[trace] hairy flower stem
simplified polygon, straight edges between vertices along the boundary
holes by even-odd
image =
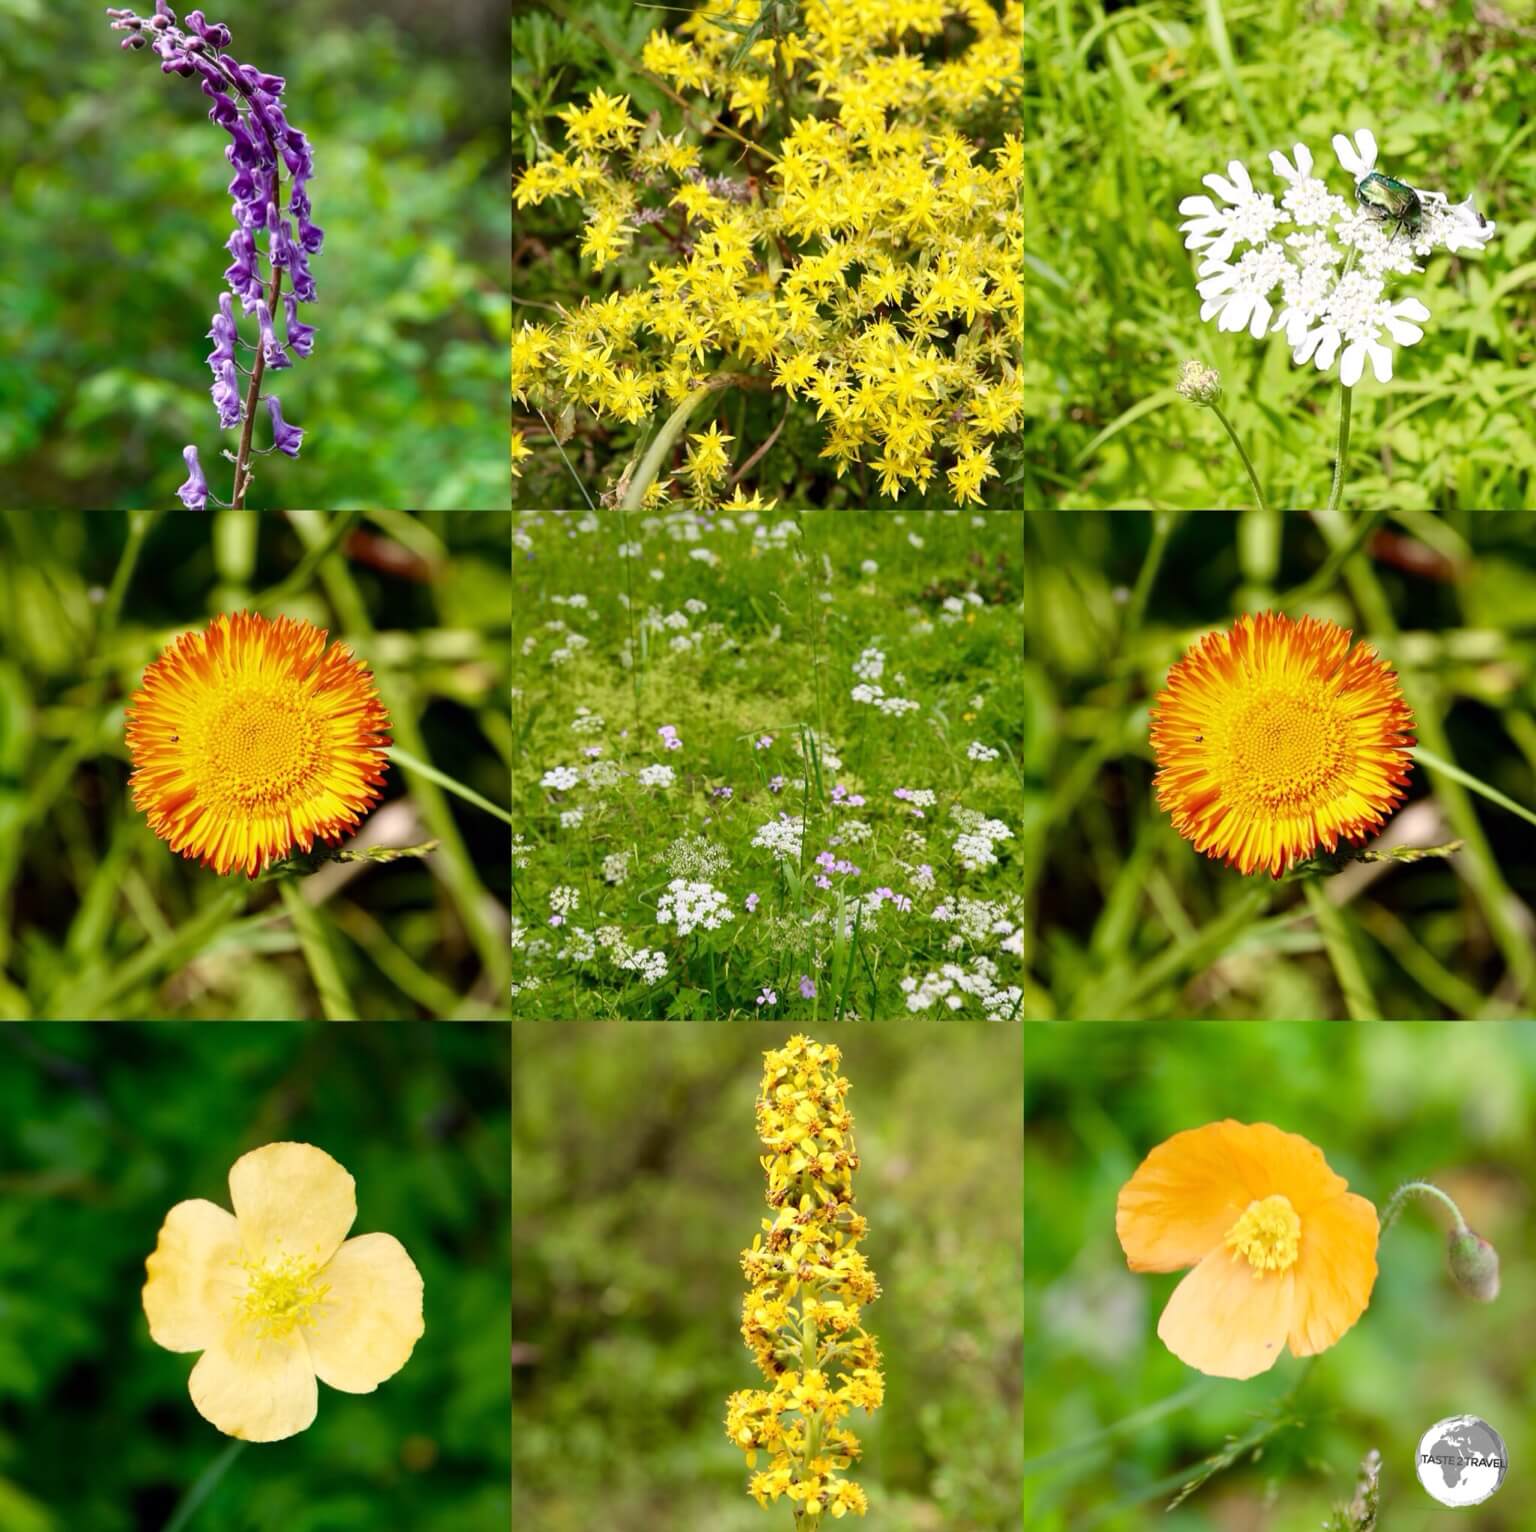
[[[1393,1194],[1384,1208],[1381,1219],[1381,1236],[1385,1235],[1397,1218],[1410,1195],[1430,1196],[1439,1200],[1451,1213],[1458,1231],[1466,1230],[1467,1226],[1458,1206],[1451,1197],[1439,1188],[1425,1181],[1409,1181],[1400,1186]]]
[[[1212,402],[1209,406],[1225,429],[1240,457],[1247,472],[1254,491],[1257,509],[1262,512],[1268,509],[1262,490],[1252,463],[1233,427],[1218,404]]]
[[[231,508],[243,508],[251,477],[249,466],[255,410],[260,398],[260,387],[265,365],[264,348],[258,343],[255,353],[244,406],[244,418],[236,462],[231,504]],[[277,300],[280,292],[283,267],[274,264],[267,302],[268,311],[275,315],[277,311]],[[273,200],[277,204],[280,188],[280,172],[274,171]]]
[[[1326,510],[1333,511],[1340,507],[1345,463],[1349,444],[1351,412],[1353,389],[1341,384],[1341,395],[1338,438],[1333,468],[1332,486]]]

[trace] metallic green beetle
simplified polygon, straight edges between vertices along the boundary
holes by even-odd
[[[1407,184],[1373,170],[1357,184],[1357,200],[1379,221],[1395,221],[1394,237],[1406,227],[1411,236],[1420,233],[1422,221],[1422,205],[1418,194]]]

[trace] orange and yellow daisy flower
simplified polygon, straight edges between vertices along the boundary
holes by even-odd
[[[241,613],[217,616],[205,632],[180,635],[149,668],[128,707],[127,742],[134,769],[130,781],[134,802],[171,849],[225,874],[239,870],[251,877],[298,846],[309,852],[316,838],[336,844],[378,798],[386,763],[388,718],[367,669],[339,644],[326,649],[326,632],[305,621]]]
[[[1159,1321],[1157,1334],[1176,1357],[1205,1374],[1238,1380],[1270,1369],[1286,1344],[1296,1357],[1319,1353],[1336,1343],[1366,1309],[1377,1272],[1378,1221],[1375,1207],[1329,1168],[1321,1151],[1304,1138],[1266,1123],[1248,1124],[1227,1120],[1176,1134],[1152,1150],[1120,1192],[1116,1212],[1117,1233],[1131,1270],[1161,1272],[1193,1267],[1173,1292]]]
[[[1403,798],[1411,762],[1413,720],[1393,671],[1366,646],[1350,647],[1351,632],[1327,621],[1267,613],[1240,616],[1230,632],[1207,635],[1174,666],[1153,708],[1152,744],[1158,767],[1155,784],[1159,804],[1196,849],[1249,873],[1265,869],[1275,878],[1322,846],[1333,852],[1341,839],[1359,844]]]

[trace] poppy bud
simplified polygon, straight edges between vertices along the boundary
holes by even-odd
[[[1496,1249],[1487,1241],[1468,1228],[1463,1227],[1448,1232],[1448,1262],[1452,1276],[1459,1288],[1470,1297],[1479,1302],[1491,1302],[1497,1297],[1499,1290],[1499,1259]]]

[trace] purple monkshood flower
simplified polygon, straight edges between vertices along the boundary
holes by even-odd
[[[176,493],[188,510],[205,510],[208,496],[207,483],[199,462],[197,450],[194,445],[188,445],[182,450],[189,476]]]
[[[163,0],[155,0],[154,13],[144,18],[130,8],[108,8],[111,28],[126,33],[123,49],[151,51],[160,61],[162,72],[196,80],[209,105],[207,117],[227,138],[223,153],[234,175],[228,186],[234,229],[226,244],[232,259],[223,274],[230,293],[221,296],[209,335],[215,344],[207,359],[214,381],[211,392],[222,429],[237,427],[259,400],[262,370],[290,367],[293,356],[310,356],[315,328],[299,320],[297,304],[315,301],[317,294],[308,259],[323,246],[324,231],[313,222],[308,186],[314,175],[313,153],[305,134],[290,124],[280,101],[286,80],[242,63],[228,52],[232,36],[224,24],[208,21],[200,8],[187,13],[179,27],[175,11]],[[277,449],[296,457],[302,432],[286,423],[270,398]],[[257,317],[259,347],[241,341],[230,297],[239,299],[243,313]],[[237,346],[255,351],[247,396],[241,400]],[[251,474],[243,451],[235,466],[234,505],[242,505]],[[279,297],[283,298],[287,350],[274,331],[273,315]]]
[[[301,428],[289,424],[282,418],[280,398],[275,395],[268,395],[266,400],[271,420],[273,436],[273,444],[276,449],[293,458],[298,458],[304,433]]]
[[[816,986],[808,975],[802,975],[799,984],[799,991],[803,999],[810,999],[815,998],[817,993]]]

